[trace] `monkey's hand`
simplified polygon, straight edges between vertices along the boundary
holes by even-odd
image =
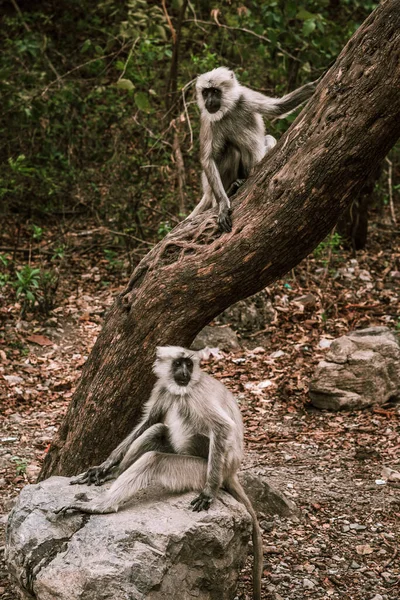
[[[96,486],[99,486],[112,477],[111,472],[114,468],[113,466],[109,466],[104,463],[99,466],[91,467],[89,470],[75,478],[70,481],[70,485],[82,484],[86,484],[90,486],[93,482]]]
[[[232,221],[231,216],[232,210],[229,208],[224,208],[219,212],[218,221],[219,229],[223,232],[229,233],[232,229]]]
[[[213,499],[213,496],[208,493],[204,491],[202,491],[199,495],[198,497],[197,497],[191,502],[192,510],[196,512],[199,512],[203,510],[208,510],[210,506]]]

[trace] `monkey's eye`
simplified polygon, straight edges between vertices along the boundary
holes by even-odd
[[[186,365],[189,368],[187,369],[192,369],[193,367],[193,361],[189,358],[187,358],[185,359]]]
[[[220,98],[221,96],[221,90],[217,88],[206,88],[202,90],[202,94],[204,99],[208,98],[210,96],[215,96],[216,98]]]

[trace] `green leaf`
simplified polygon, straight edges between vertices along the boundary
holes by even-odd
[[[119,88],[117,89],[131,90],[135,89],[135,87],[131,80],[123,78],[121,79],[120,79],[115,83],[115,87]]]
[[[137,92],[134,96],[135,103],[137,107],[141,110],[145,112],[149,112],[150,108],[149,99],[147,94],[143,92]]]
[[[115,64],[115,68],[119,71],[123,71],[125,67],[125,63],[123,61],[119,60],[117,60]]]
[[[302,31],[305,36],[309,35],[315,30],[316,26],[315,22],[316,21],[308,20],[304,22],[303,25]]]
[[[81,53],[85,53],[91,47],[92,43],[90,39],[87,39],[82,46],[81,51]]]
[[[314,20],[316,16],[316,15],[302,8],[303,9],[300,9],[296,15],[296,17],[297,19],[305,21],[310,20]]]

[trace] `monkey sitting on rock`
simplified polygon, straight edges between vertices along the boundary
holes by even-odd
[[[64,513],[70,509],[92,514],[116,512],[140,490],[151,484],[159,484],[174,492],[183,492],[191,490],[199,492],[191,503],[193,511],[207,510],[222,487],[238,501],[242,502],[252,517],[254,558],[253,575],[254,599],[261,600],[262,552],[262,539],[256,514],[236,475],[243,456],[243,426],[241,414],[233,395],[223,384],[200,369],[200,358],[197,352],[174,346],[157,347],[157,356],[153,369],[158,379],[145,406],[142,420],[101,465],[93,467],[73,480],[72,484],[93,484],[100,485],[110,478],[118,477],[100,499],[89,503],[77,502],[60,508],[57,512]]]

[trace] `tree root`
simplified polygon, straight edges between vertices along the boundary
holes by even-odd
[[[217,217],[208,211],[209,214],[203,212],[198,218],[183,221],[176,227],[155,247],[142,259],[133,272],[127,286],[119,296],[119,300],[128,311],[134,299],[134,288],[138,286],[143,280],[146,275],[157,267],[162,260],[165,265],[181,262],[188,254],[195,255],[203,246],[211,243],[215,238],[218,232]],[[196,221],[201,220],[199,225],[195,230]]]

